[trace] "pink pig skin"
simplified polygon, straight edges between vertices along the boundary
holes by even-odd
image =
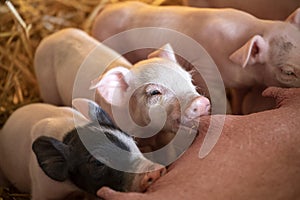
[[[206,9],[175,6],[168,6],[156,7],[137,2],[126,2],[124,3],[108,5],[101,11],[95,20],[92,32],[93,36],[100,41],[102,41],[120,32],[134,28],[149,27],[163,27],[173,29],[193,38],[203,46],[213,59],[218,67],[226,87],[230,88],[245,89],[252,87],[280,86],[281,87],[300,87],[300,62],[299,58],[300,50],[300,8],[291,14],[285,21],[280,21],[262,20],[244,12],[233,9]],[[201,82],[201,77],[195,73],[193,77],[196,85],[202,87]],[[237,102],[238,107],[233,109],[233,113],[240,113],[242,102]],[[137,54],[133,56],[135,60],[142,57]],[[123,41],[130,48],[130,41]]]
[[[217,199],[228,200],[271,200],[275,199],[294,200],[300,198],[300,160],[299,162],[300,153],[299,149],[300,139],[299,131],[300,127],[300,89],[296,88],[285,89],[275,88],[268,88],[263,94],[276,99],[278,108],[267,111],[244,116],[237,116],[227,115],[221,136],[218,142],[210,154],[203,159],[198,158],[199,151],[206,133],[209,123],[209,117],[203,117],[201,121],[203,124],[199,136],[181,158],[176,161],[169,169],[168,173],[158,181],[144,194],[131,193],[125,194],[120,193],[104,188],[97,193],[106,200],[150,200],[154,199],[175,200],[179,200],[183,199],[190,200],[198,199],[213,200]],[[221,123],[220,116],[214,114],[210,119]]]
[[[275,108],[276,104],[273,98],[261,96],[264,90],[264,88],[252,88],[245,96],[242,102],[242,108],[241,112],[244,114],[248,114],[257,112],[270,109]]]
[[[267,19],[283,20],[293,11],[300,6],[300,1],[294,0],[284,0],[286,1],[278,0],[249,0],[245,1],[235,0],[183,0],[184,5],[196,7],[211,8],[232,8],[239,9],[252,14],[258,18]]]

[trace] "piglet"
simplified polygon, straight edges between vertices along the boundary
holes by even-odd
[[[129,69],[122,67],[114,68],[93,81],[91,88],[96,88],[96,93],[95,100],[114,117],[120,127],[128,132],[133,133],[139,138],[138,143],[142,147],[144,143],[150,146],[150,150],[156,150],[168,143],[181,126],[190,127],[198,127],[198,120],[201,116],[208,115],[210,111],[210,103],[209,99],[199,94],[196,90],[192,82],[191,75],[180,66],[177,62],[172,47],[168,44],[148,55],[148,59],[139,62]],[[151,133],[159,132],[152,137]]]
[[[249,87],[256,85],[268,85],[290,87],[300,87],[299,68],[300,68],[298,56],[300,52],[300,8],[293,13],[284,21],[261,20],[247,13],[233,9],[208,9],[174,6],[166,6],[160,7],[148,5],[140,2],[124,2],[117,4],[112,4],[108,5],[100,11],[94,23],[92,34],[97,40],[102,41],[121,32],[135,28],[150,27],[159,27],[172,29],[191,37],[202,45],[214,60],[222,76],[226,87],[242,88]],[[119,26],[108,26],[112,23],[112,19],[119,19],[123,19]],[[157,38],[151,38],[152,33],[146,36],[144,40],[154,40]],[[121,51],[121,44],[113,46],[116,51]],[[161,41],[164,44],[164,40],[173,39],[163,35]],[[132,40],[125,41],[127,46],[131,46]],[[143,55],[136,54],[141,60]],[[157,28],[157,33],[161,30]],[[106,27],[105,31],[102,30]]]
[[[25,106],[19,109],[12,114],[4,126],[0,133],[0,157],[6,161],[0,163],[0,177],[6,177],[1,181],[2,185],[4,182],[12,184],[18,189],[23,192],[30,192],[33,200],[42,199],[62,199],[79,197],[85,194],[91,199],[95,198],[96,191],[103,186],[107,186],[120,191],[133,191],[142,192],[146,190],[149,185],[165,173],[165,168],[146,159],[140,152],[132,138],[115,126],[106,113],[94,103],[88,101],[88,106],[91,112],[87,112],[92,122],[75,110],[67,107],[57,107],[46,104],[33,104]]]
[[[127,60],[113,50],[100,43],[83,31],[73,28],[67,28],[51,35],[42,40],[35,53],[34,64],[35,72],[39,86],[41,96],[44,102],[56,105],[66,105],[71,106],[72,98],[73,94],[79,97],[92,98],[92,91],[89,90],[90,83],[92,79],[95,79],[98,73],[103,73],[105,69],[114,68],[112,67],[119,66],[130,67],[131,65]],[[76,85],[78,91],[77,95],[73,93],[73,87],[75,83],[76,77],[81,68],[84,64],[88,65],[88,69],[82,68],[84,71],[80,72],[86,77],[80,79],[80,83]],[[86,63],[85,60],[88,56],[92,63]]]
[[[208,115],[210,111],[210,103],[209,99],[198,93],[192,83],[191,75],[180,66],[175,57],[172,47],[168,44],[148,55],[148,58],[132,66],[123,58],[118,56],[106,47],[79,30],[75,29],[67,29],[54,34],[43,40],[36,52],[35,57],[35,68],[42,96],[45,102],[68,105],[72,98],[72,92],[81,95],[75,97],[85,97],[94,98],[94,96],[84,95],[87,93],[95,94],[95,100],[112,118],[121,129],[138,137],[149,138],[149,140],[138,141],[139,146],[148,146],[152,142],[150,149],[156,149],[168,143],[181,124],[190,127],[197,123],[197,119],[203,115]],[[106,65],[115,59],[113,58],[120,58],[110,65]],[[151,134],[158,132],[160,136],[153,136]],[[81,69],[78,67],[83,63]]]
[[[296,10],[283,21],[261,20],[247,13],[233,9],[208,9],[177,6],[163,6],[161,7],[148,5],[140,2],[124,2],[117,4],[110,4],[101,10],[96,18],[93,26],[92,35],[100,41],[107,41],[107,39],[117,34],[133,29],[137,31],[142,29],[136,29],[137,28],[158,27],[148,34],[144,32],[142,40],[149,45],[149,41],[163,44],[167,41],[173,44],[178,44],[176,49],[182,49],[182,43],[177,39],[175,40],[169,35],[162,31],[162,28],[168,28],[179,32],[178,35],[183,34],[193,39],[205,48],[216,64],[226,87],[241,90],[246,90],[252,87],[264,87],[268,86],[291,87],[300,87],[300,62],[299,58],[300,50],[300,8]],[[129,39],[119,42],[110,43],[110,47],[117,51],[121,51],[123,46],[130,48],[135,45],[135,41]],[[211,69],[211,73],[203,74],[195,73],[193,77],[197,86],[202,87],[202,76],[213,76]],[[134,53],[129,58],[135,60],[142,59],[146,56],[139,53]],[[202,60],[202,54],[199,54],[194,60]],[[195,65],[196,70],[204,67]],[[118,26],[113,26],[114,23],[118,23]],[[189,51],[194,52],[194,48]],[[191,61],[192,65],[196,64]],[[126,37],[130,38],[130,34]]]

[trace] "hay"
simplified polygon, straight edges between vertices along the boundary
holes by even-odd
[[[37,85],[33,69],[33,59],[35,50],[41,39],[54,32],[66,27],[76,27],[84,29],[90,28],[84,23],[91,12],[100,4],[99,0],[76,0],[72,1],[68,0],[52,0],[48,1],[40,0],[16,0],[12,2],[17,11],[12,13],[13,9],[9,9],[9,6],[2,1],[0,7],[0,59],[0,127],[3,125],[9,115],[17,108],[26,104],[40,101]]]
[[[68,27],[76,27],[89,32],[92,22],[98,11],[105,3],[117,3],[119,0],[39,0],[13,0],[11,6],[13,5],[17,9],[14,13],[9,8],[5,0],[0,0],[0,52],[0,127],[2,126],[10,114],[16,109],[28,103],[37,102],[41,100],[38,93],[38,88],[34,74],[33,67],[33,59],[35,50],[41,39],[61,29]],[[156,5],[165,4],[181,4],[181,0],[143,0],[143,2]]]
[[[38,90],[38,87],[34,73],[33,64],[34,52],[41,39],[61,29],[68,27],[76,27],[89,32],[92,22],[98,11],[105,3],[115,3],[120,0],[11,0],[12,5],[6,0],[0,0],[0,92],[0,129],[11,113],[18,108],[27,104],[41,101]],[[15,194],[13,189],[0,188],[0,199],[18,200],[25,199],[29,199],[28,195],[19,194]],[[181,0],[142,0],[143,2],[156,5],[165,4],[181,4]]]

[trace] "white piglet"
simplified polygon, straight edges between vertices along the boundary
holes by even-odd
[[[174,134],[181,125],[191,127],[198,123],[199,116],[208,115],[210,111],[210,100],[199,94],[192,83],[191,75],[177,64],[174,53],[171,46],[167,44],[160,49],[150,54],[147,60],[140,61],[131,68],[118,67],[109,71],[97,79],[93,81],[92,88],[96,88],[96,101],[106,110],[110,113],[121,127],[125,128],[127,132],[133,133],[139,137],[143,137],[146,131],[152,133],[156,131],[160,131],[160,133],[145,140],[146,144],[153,143],[152,150],[167,144],[172,136],[167,136],[168,133]],[[143,145],[143,140],[139,140],[139,145]],[[144,129],[140,129],[140,127],[147,127]],[[142,131],[142,135],[138,133]]]
[[[80,72],[83,77],[84,87],[77,85],[84,95],[89,89],[87,85],[92,81],[91,89],[96,89],[95,100],[114,119],[121,129],[131,134],[139,134],[139,136],[146,137],[146,132],[175,133],[181,123],[190,127],[200,116],[209,114],[210,108],[210,101],[205,97],[199,94],[192,83],[191,75],[186,71],[177,63],[172,47],[168,44],[156,51],[151,53],[148,58],[132,66],[124,59],[120,57],[118,60],[108,67],[102,63],[101,51],[95,46],[100,45],[100,49],[104,49],[102,44],[98,43],[85,34],[78,30],[69,29],[64,31],[57,33],[44,40],[37,51],[35,61],[35,67],[40,86],[41,93],[45,101],[52,103],[55,98],[59,102],[68,105],[71,100],[74,81],[76,75],[76,71],[86,57],[90,58],[84,62],[89,64],[85,74]],[[164,139],[154,139],[154,146],[160,146],[159,142],[165,144]],[[148,131],[142,127],[142,131],[140,126],[148,128]],[[153,117],[150,116],[152,111]],[[96,49],[94,53],[92,49]],[[46,71],[42,70],[45,67]]]

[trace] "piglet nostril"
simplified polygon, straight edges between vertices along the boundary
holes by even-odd
[[[211,106],[210,103],[206,105],[206,112],[209,113],[210,113]]]
[[[162,176],[166,174],[166,170],[165,168],[160,166],[160,169],[155,170],[150,172],[147,172],[142,180],[141,186],[143,191],[144,190],[145,190],[158,179]]]
[[[166,168],[162,168],[161,170],[160,168],[160,176],[162,176],[166,174],[167,172]]]
[[[206,97],[200,96],[196,98],[191,102],[191,103],[187,109],[185,114],[188,119],[193,119],[204,115],[208,115],[210,110],[210,102]]]
[[[153,183],[153,179],[151,178],[149,178],[147,182],[149,185]]]

